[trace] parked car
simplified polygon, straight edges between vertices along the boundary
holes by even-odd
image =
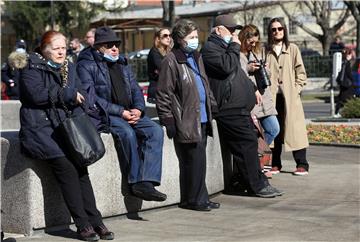
[[[150,49],[144,49],[142,50],[136,51],[128,53],[128,55],[127,55],[130,60],[135,59],[147,59],[147,57],[150,51]]]

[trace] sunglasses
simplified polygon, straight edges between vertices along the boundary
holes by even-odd
[[[171,36],[170,34],[164,34],[159,38],[164,39],[162,38],[167,38]]]
[[[271,28],[272,32],[274,32],[279,31],[277,32],[283,31],[284,28],[283,27],[279,27],[277,28]]]
[[[105,47],[109,49],[113,47],[114,46],[117,48],[119,48],[120,44],[120,42],[108,42],[110,43],[107,43],[106,42]]]

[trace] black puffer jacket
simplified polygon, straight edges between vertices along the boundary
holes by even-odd
[[[255,92],[257,88],[247,76],[242,69],[240,63],[240,44],[234,43],[226,44],[224,40],[214,33],[212,33],[205,44],[201,51],[205,67],[206,73],[209,79],[211,88],[218,105],[219,112],[218,112],[217,116],[221,116],[237,114],[242,115],[249,115],[256,102]]]

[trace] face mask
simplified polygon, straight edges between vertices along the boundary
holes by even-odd
[[[116,62],[119,58],[119,56],[114,57],[114,56],[108,54],[104,54],[104,59],[107,61],[112,62]]]
[[[24,53],[27,51],[25,49],[21,48],[16,48],[16,50],[15,51],[19,53]]]
[[[53,62],[54,61],[48,60],[47,64],[52,67],[58,69],[61,67],[61,64]]]
[[[226,43],[229,44],[231,40],[232,36],[230,35],[226,35],[228,36],[224,36],[223,38]]]
[[[195,39],[191,39],[187,41],[187,44],[185,48],[184,48],[187,53],[190,53],[194,51],[198,48],[199,42],[198,38],[193,38]]]

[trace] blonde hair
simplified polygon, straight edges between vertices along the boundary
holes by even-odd
[[[258,53],[260,53],[261,50],[260,35],[259,29],[254,25],[252,24],[248,24],[250,25],[245,25],[240,32],[238,36],[241,43],[241,52],[247,52],[247,50],[245,46],[246,44],[246,40],[247,40],[253,37],[257,37],[259,38],[257,43],[255,45],[253,52]]]
[[[172,42],[170,42],[170,45],[165,47],[162,45],[160,40],[161,38],[161,32],[165,30],[168,30],[170,33],[170,29],[166,28],[160,28],[155,32],[154,37],[154,47],[158,49],[161,54],[162,55],[164,56],[171,51],[172,46]]]

